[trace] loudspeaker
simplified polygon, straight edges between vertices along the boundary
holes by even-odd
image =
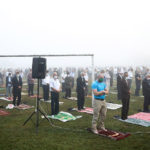
[[[45,78],[46,72],[46,59],[44,58],[33,58],[32,69],[32,78],[43,79]]]

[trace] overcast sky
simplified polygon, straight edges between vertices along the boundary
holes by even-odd
[[[3,54],[74,54],[95,53],[95,64],[108,66],[113,65],[150,65],[150,0],[0,0],[0,53]],[[58,65],[90,65],[91,58],[66,58],[55,58],[49,59],[49,65],[57,66]],[[9,63],[6,62],[6,58],[2,59],[0,66],[6,65],[9,66],[27,66],[31,63],[31,59],[10,59]]]

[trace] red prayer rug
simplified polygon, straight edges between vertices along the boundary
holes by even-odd
[[[116,141],[123,139],[131,135],[130,133],[126,133],[118,132],[110,130],[105,131],[103,130],[98,130],[99,134],[98,135],[109,138]],[[88,128],[87,130],[93,133],[91,130],[91,128]]]
[[[20,105],[15,107],[15,108],[24,110],[29,109],[35,107],[33,106],[26,105],[24,104],[20,104]]]
[[[10,113],[7,112],[3,110],[0,110],[0,116],[6,116],[10,114]]]

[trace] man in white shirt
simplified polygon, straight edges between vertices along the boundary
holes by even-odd
[[[62,77],[61,81],[62,85],[62,92],[65,92],[65,79],[67,75],[65,70],[64,72],[63,72],[61,77]]]
[[[133,69],[131,67],[128,72],[128,76],[127,80],[128,80],[129,89],[131,89],[132,83],[133,73]]]
[[[53,74],[53,78],[51,79],[50,84],[51,98],[51,115],[57,115],[59,112],[59,94],[61,90],[61,86],[59,80],[58,79],[57,72],[54,72]]]
[[[49,71],[46,71],[46,75],[44,79],[42,79],[43,95],[44,101],[45,101],[49,100],[49,90],[50,78]]]

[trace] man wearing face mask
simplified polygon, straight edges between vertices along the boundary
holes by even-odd
[[[94,83],[93,81],[92,88],[94,94],[93,109],[92,129],[92,132],[96,134],[98,134],[98,130],[100,129],[102,130],[106,130],[105,128],[104,121],[106,116],[107,108],[105,98],[106,94],[108,94],[108,89],[107,91],[106,84],[102,81],[104,81],[104,75],[99,73],[98,78]],[[97,122],[98,122],[98,126],[97,127]],[[99,120],[99,123],[98,121]]]
[[[11,74],[10,72],[6,78],[6,97],[7,97],[11,98],[12,94],[12,79]]]
[[[127,77],[128,77],[128,72],[125,72],[121,82],[121,91],[122,105],[121,119],[123,120],[127,119],[128,115],[129,108],[130,94],[130,85],[129,85]]]
[[[59,80],[58,79],[57,72],[54,72],[53,74],[53,78],[51,79],[50,84],[51,98],[51,115],[57,115],[59,112],[59,94],[61,90],[61,86]]]
[[[13,104],[16,105],[16,98],[18,98],[17,105],[18,107],[20,105],[21,101],[21,97],[22,83],[22,79],[19,73],[19,71],[16,71],[16,73],[14,77],[12,79],[13,93]]]
[[[81,74],[77,79],[77,85],[76,89],[77,95],[77,102],[78,110],[84,109],[85,94],[85,90],[86,84],[84,76],[85,75],[84,72],[81,72]]]
[[[146,112],[149,112],[149,108],[148,108],[150,104],[150,74],[149,72],[143,81],[142,84],[143,89],[144,101],[143,109],[145,109],[142,111]]]

